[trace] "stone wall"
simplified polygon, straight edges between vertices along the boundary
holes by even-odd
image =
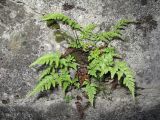
[[[34,98],[30,99],[25,98],[26,94],[35,86],[38,73],[32,69],[28,67],[35,59],[43,54],[58,48],[59,44],[55,42],[53,32],[52,30],[46,27],[45,23],[41,21],[41,16],[48,13],[57,12],[63,13],[78,21],[80,24],[85,25],[92,22],[98,24],[100,30],[107,30],[118,20],[124,18],[141,21],[143,24],[132,25],[124,31],[124,39],[128,42],[114,41],[112,45],[117,46],[118,50],[126,56],[125,60],[127,61],[136,73],[136,82],[139,89],[137,89],[137,95],[136,104],[132,101],[131,97],[124,88],[113,91],[109,98],[102,98],[102,96],[98,96],[95,108],[90,107],[85,113],[85,120],[110,120],[141,119],[156,120],[160,119],[160,73],[160,51],[160,0],[60,0],[0,0],[0,120],[41,120],[39,119],[46,120],[72,120],[79,119],[78,114],[72,104],[67,104],[63,103],[63,98],[60,96],[50,96],[39,99]]]

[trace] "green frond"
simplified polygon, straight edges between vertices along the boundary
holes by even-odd
[[[56,53],[52,53],[46,54],[37,59],[36,61],[32,63],[29,67],[32,67],[36,65],[52,65],[54,61],[57,68],[59,64],[60,55],[57,51]]]
[[[97,92],[97,85],[93,83],[86,82],[85,81],[83,85],[85,85],[84,90],[87,94],[88,96],[89,101],[93,107],[93,105],[95,96]]]
[[[131,23],[133,22],[126,19],[121,19],[123,20],[118,21],[116,25],[114,26],[113,27],[114,30],[121,30],[125,28],[125,27]]]
[[[41,72],[39,79],[40,80],[36,87],[33,90],[29,95],[31,96],[32,95],[37,93],[41,91],[48,90],[49,90],[51,86],[55,87],[56,84],[62,87],[63,91],[65,92],[70,85],[76,85],[74,86],[78,87],[77,81],[72,81],[69,70],[71,68],[76,70],[77,68],[77,63],[75,63],[75,58],[70,55],[65,58],[60,58],[60,54],[58,53],[54,53],[52,54],[48,54],[41,57],[35,61],[32,65],[41,64],[50,64],[51,60],[53,65],[47,66],[47,68]]]
[[[130,91],[132,95],[133,99],[135,99],[135,82],[133,77],[125,77],[123,81],[123,83],[127,88],[128,86],[128,88]],[[127,76],[127,75],[126,74],[126,76]]]
[[[123,83],[130,91],[134,99],[135,95],[135,85],[134,76],[132,71],[128,66],[126,63],[126,62],[121,61],[117,61],[116,60],[115,65],[118,69],[117,73],[119,81],[123,76],[124,75],[125,75],[124,78]]]
[[[97,36],[97,40],[100,41],[112,41],[114,39],[122,39],[121,33],[120,35],[118,31],[110,31],[108,32],[103,32],[98,34]]]
[[[37,80],[40,80],[45,77],[45,76],[50,74],[52,67],[50,66],[48,67],[44,70],[42,72],[40,75],[39,79]]]
[[[55,36],[57,40],[61,43],[62,39],[67,41],[70,47],[74,48],[78,50],[82,50],[84,52],[89,53],[88,58],[89,63],[87,67],[89,77],[91,80],[85,80],[81,86],[77,75],[75,75],[75,78],[71,77],[71,70],[75,70],[77,73],[77,66],[80,64],[77,64],[75,58],[68,54],[66,57],[61,57],[60,52],[51,53],[44,55],[40,57],[34,62],[29,66],[32,67],[38,65],[45,65],[39,77],[38,85],[30,92],[28,96],[33,95],[41,91],[48,90],[52,87],[60,86],[63,90],[64,94],[72,86],[77,89],[81,89],[85,91],[88,96],[88,99],[92,106],[93,106],[96,93],[97,93],[97,85],[92,82],[92,78],[96,78],[97,80],[101,80],[106,74],[111,76],[111,79],[114,79],[116,75],[121,82],[129,89],[134,99],[135,95],[135,85],[134,76],[132,71],[125,62],[120,61],[120,59],[117,59],[118,54],[116,53],[115,48],[109,46],[108,43],[115,39],[122,39],[122,30],[124,30],[126,26],[134,22],[127,20],[121,20],[107,32],[101,32],[95,33],[96,24],[90,24],[82,28],[76,21],[65,15],[60,13],[55,13],[51,14],[48,14],[42,17],[42,21],[43,20],[47,22],[47,26],[56,29]],[[65,33],[60,31],[60,23],[69,26],[73,31],[74,36],[72,37]],[[100,48],[97,44],[98,41],[105,43]],[[78,34],[76,33],[78,30]],[[105,48],[103,47],[108,46]]]
[[[105,41],[103,42],[108,41],[109,42],[115,39],[119,39],[122,40],[122,35],[121,30],[125,29],[125,27],[131,23],[132,23],[134,22],[124,19],[123,19],[118,22],[117,23],[114,27],[113,25],[113,29],[107,32],[103,32],[96,35],[96,40],[101,41]]]
[[[92,76],[97,78],[101,77],[109,72],[111,76],[112,80],[116,74],[118,76],[118,80],[123,80],[123,84],[129,89],[133,97],[134,97],[135,87],[135,85],[133,73],[126,63],[127,62],[118,61],[114,61],[114,57],[118,55],[115,53],[115,49],[111,47],[110,49],[109,47],[105,49],[100,51],[99,49],[95,49],[94,51],[91,51],[89,56],[88,59],[90,62],[88,68],[88,73]],[[99,54],[102,52],[104,54]],[[123,78],[125,79],[122,79]]]
[[[90,40],[94,39],[92,37],[94,36],[93,31],[96,27],[98,25],[94,24],[90,24],[86,26],[85,26],[81,32],[80,40],[81,39]]]
[[[64,94],[67,89],[71,84],[68,82],[63,82],[63,83],[62,87]]]
[[[72,69],[77,70],[77,66],[78,64],[76,62],[75,58],[73,56],[69,55],[65,58],[60,59],[60,66],[61,68],[65,67],[68,68],[66,67],[70,68],[74,68]]]
[[[32,67],[38,64],[39,65],[50,64],[51,65],[53,61],[54,56],[53,53],[48,53],[50,54],[46,54],[37,59],[36,61],[32,63],[29,67]]]
[[[52,75],[49,75],[45,76],[45,77],[40,80],[42,81],[39,81],[39,83],[37,85],[27,96],[31,96],[36,94],[37,93],[41,91],[48,90],[50,89],[52,85],[55,87],[56,81],[55,81],[53,76]]]
[[[100,54],[100,50],[98,48],[90,52],[90,54],[88,58],[89,62],[90,61],[93,59],[98,59]]]
[[[86,25],[83,29],[83,30],[85,33],[89,33],[93,32],[93,30],[98,26],[95,24],[90,24]]]
[[[82,28],[76,21],[65,15],[60,13],[50,13],[52,14],[48,14],[42,17],[42,20],[47,21],[51,21],[62,22],[60,23],[68,25],[73,29],[81,31],[82,29]]]
[[[97,74],[99,77],[101,77],[105,74],[109,72],[111,70],[110,67],[114,65],[114,56],[116,55],[115,50],[115,49],[111,47],[109,48],[110,47],[106,48],[102,51],[98,50],[100,49],[95,49],[95,50],[91,52],[88,58],[90,62],[88,68],[88,70],[89,74],[95,77],[97,77]],[[99,54],[102,52],[104,54]],[[96,73],[99,73],[99,76],[98,74]]]

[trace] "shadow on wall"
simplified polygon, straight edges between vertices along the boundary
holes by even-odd
[[[58,105],[50,106],[47,112],[40,111],[34,110],[34,109],[30,107],[14,106],[15,107],[7,106],[1,106],[0,109],[0,120],[78,120],[78,114],[75,114],[75,110],[71,109],[70,108],[68,105],[64,104],[56,104]],[[107,113],[98,113],[99,115],[99,117],[94,119],[95,120],[160,120],[160,104],[158,105],[153,107],[148,110],[141,111],[141,109],[139,108],[133,108],[129,110],[123,109]],[[93,119],[94,115],[94,113],[92,117]],[[89,115],[88,117],[90,118]],[[89,120],[88,118],[87,120]]]
[[[6,4],[6,0],[0,0],[0,4],[5,5]]]
[[[142,6],[147,5],[147,2],[149,1],[145,0],[141,0],[141,4]],[[156,2],[159,0],[154,0]]]
[[[119,110],[114,111],[107,113],[100,113],[99,119],[98,117],[96,120],[160,120],[160,104],[158,105],[157,105],[153,107],[148,110],[143,110],[139,107],[136,107],[129,110],[127,108],[126,110],[127,106],[126,108]]]
[[[143,37],[146,37],[148,33],[149,33],[153,30],[157,28],[158,24],[156,20],[154,20],[153,16],[150,14],[146,16],[142,16],[139,18],[137,18],[137,21],[140,23],[136,25],[136,29],[138,29],[142,30],[143,34]]]

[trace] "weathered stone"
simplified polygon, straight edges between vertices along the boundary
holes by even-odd
[[[160,119],[160,73],[160,40],[160,1],[154,0],[100,0],[62,0],[64,1],[55,0],[0,0],[0,84],[0,120],[72,120],[79,119],[79,116],[73,104],[76,101],[73,101],[69,104],[65,104],[61,93],[50,91],[36,98],[25,98],[26,94],[35,86],[38,74],[32,69],[28,67],[35,59],[43,54],[59,49],[62,43],[57,43],[55,40],[54,32],[46,26],[44,22],[41,21],[41,16],[47,13],[58,12],[63,13],[78,21],[80,24],[85,25],[89,23],[94,23],[98,24],[98,30],[109,30],[110,27],[120,19],[125,18],[139,21],[140,24],[128,26],[124,32],[124,38],[127,42],[119,41],[115,41],[111,44],[117,47],[118,51],[126,56],[125,59],[136,73],[137,93],[136,102],[134,103],[128,91],[123,88],[119,88],[111,93],[97,96],[95,108],[91,107],[85,111],[84,119],[89,120],[135,120],[133,119],[142,120],[142,119],[149,120],[156,120]]]

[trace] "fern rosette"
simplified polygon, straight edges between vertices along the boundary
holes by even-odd
[[[134,99],[135,95],[135,86],[134,75],[132,71],[126,62],[122,61],[122,59],[116,59],[120,57],[119,56],[116,51],[114,47],[109,47],[110,42],[115,39],[122,39],[122,30],[128,25],[133,22],[126,20],[120,20],[116,25],[112,27],[110,31],[102,32],[95,32],[94,30],[98,26],[94,24],[90,24],[83,27],[74,20],[67,16],[63,14],[57,13],[49,14],[42,17],[42,20],[46,21],[48,26],[50,26],[58,31],[58,33],[61,33],[60,28],[60,24],[69,26],[72,30],[73,36],[65,32],[65,36],[68,36],[68,40],[69,48],[67,48],[65,54],[61,54],[57,52],[46,54],[39,58],[29,66],[32,67],[39,65],[44,67],[38,79],[38,83],[34,89],[29,93],[29,97],[30,96],[45,90],[50,90],[52,86],[54,88],[58,86],[62,87],[63,92],[65,93],[70,89],[68,88],[75,89],[79,89],[87,94],[88,100],[93,107],[94,101],[95,97],[98,92],[98,85],[95,84],[92,79],[99,80],[103,78],[107,75],[110,75],[111,80],[116,78],[124,85],[128,88]],[[87,60],[80,59],[82,60],[79,63],[77,58],[80,58],[82,54],[74,55],[80,51],[81,53],[85,53]],[[77,72],[73,78],[70,73],[71,69]],[[104,43],[103,46],[97,46],[98,41]],[[80,66],[88,66],[83,68]],[[78,70],[81,68],[82,70]]]

